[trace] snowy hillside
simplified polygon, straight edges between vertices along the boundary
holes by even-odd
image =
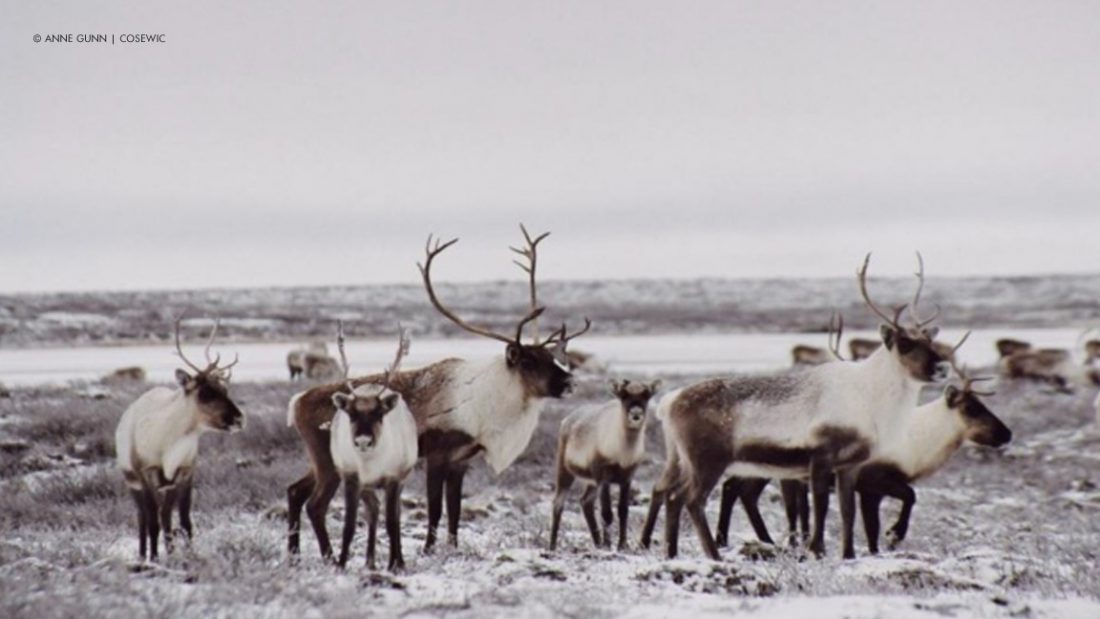
[[[417,335],[449,336],[457,333],[428,303],[423,289],[415,284],[352,287],[288,288],[0,295],[0,347],[164,342],[173,315],[186,308],[197,322],[208,316],[221,317],[226,340],[284,341],[330,336],[334,319],[346,320],[352,338],[389,334],[400,319]],[[861,303],[854,278],[810,280],[636,280],[547,282],[540,286],[540,301],[548,306],[547,324],[589,316],[595,321],[595,334],[740,331],[786,332],[823,330],[833,309],[840,309],[851,327],[873,326]],[[925,297],[927,307],[942,305],[944,326],[972,327],[1040,327],[1079,328],[1100,324],[1100,275],[1044,277],[929,279]],[[518,281],[437,286],[442,299],[467,319],[508,331],[525,308],[526,288]],[[873,295],[883,303],[904,303],[912,293],[912,278],[872,279]]]

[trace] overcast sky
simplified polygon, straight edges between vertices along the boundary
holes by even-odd
[[[865,251],[876,250],[879,272],[911,272],[913,249],[923,249],[930,275],[1100,271],[1100,2],[437,2],[30,2],[3,0],[0,40],[0,291],[416,282],[415,265],[428,232],[464,239],[439,263],[440,279],[464,280],[519,276],[505,247],[517,240],[516,222],[554,231],[542,254],[543,277],[849,276]],[[164,44],[34,43],[33,35],[164,33]]]

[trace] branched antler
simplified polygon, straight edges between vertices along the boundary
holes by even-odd
[[[411,339],[406,329],[399,322],[398,326],[399,332],[398,347],[393,362],[384,370],[383,377],[379,394],[383,393],[390,388],[393,376],[397,373],[403,360],[408,354],[411,344]],[[355,397],[355,386],[350,376],[350,368],[345,349],[345,339],[342,321],[338,321],[337,346],[343,373],[344,381],[350,395]]]
[[[532,312],[538,307],[536,278],[537,260],[537,247],[539,243],[549,236],[551,232],[544,232],[533,239],[521,222],[520,228],[525,240],[525,247],[521,249],[510,245],[510,250],[527,259],[526,264],[517,259],[512,261],[529,275],[529,307]],[[539,337],[537,314],[532,320],[533,343],[538,345]]]
[[[880,317],[884,321],[896,328],[900,328],[899,322],[900,316],[906,306],[903,305],[897,308],[893,318],[892,318],[875,304],[871,299],[867,287],[867,273],[871,256],[869,252],[865,257],[862,267],[857,270],[857,277],[861,294],[866,304],[871,311]]]
[[[220,354],[216,354],[213,360],[210,356],[210,350],[216,336],[220,322],[216,320],[207,341],[204,351],[204,356],[208,363],[203,369],[187,359],[182,350],[180,335],[182,320],[186,312],[181,312],[175,321],[174,337],[177,356],[198,375],[215,376],[228,383],[232,375],[230,369],[239,362],[239,355],[235,355],[234,361],[224,366],[219,367],[220,359]]]
[[[538,345],[544,347],[553,345],[563,353],[566,349],[568,342],[585,333],[591,328],[592,323],[590,318],[584,317],[585,325],[579,330],[571,334],[567,333],[567,325],[563,322],[560,328],[555,331],[543,342]]]
[[[937,305],[933,314],[930,318],[923,319],[919,316],[918,307],[921,294],[925,283],[923,258],[920,252],[916,252],[918,263],[918,272],[914,274],[918,279],[918,286],[910,306],[910,313],[918,328],[922,329],[927,325],[933,322],[940,315],[941,308]]]
[[[406,329],[398,322],[399,337],[398,346],[393,362],[386,368],[384,375],[385,377],[382,386],[382,391],[389,390],[393,376],[397,373],[404,358],[408,355],[411,344],[411,339]]]
[[[965,366],[960,367],[957,363],[957,352],[966,341],[970,335],[972,331],[967,331],[956,345],[952,348],[948,360],[952,368],[962,381],[962,390],[976,395],[985,396],[989,396],[994,395],[994,392],[981,392],[973,389],[973,384],[979,382],[993,380],[993,377],[975,377],[968,374]]]
[[[432,285],[430,271],[433,260],[442,252],[457,242],[457,237],[443,244],[437,239],[433,247],[433,236],[429,235],[425,248],[426,256],[425,262],[417,264],[422,276],[423,281],[431,303],[441,314],[463,329],[469,332],[507,343],[519,342],[519,337],[513,339],[484,327],[474,325],[460,318],[441,303],[436,294]],[[537,317],[541,312],[543,308],[535,308],[521,320],[519,330],[521,334],[523,324]]]
[[[512,338],[484,327],[472,324],[462,319],[441,303],[435,292],[431,280],[431,265],[435,258],[446,249],[457,242],[457,238],[444,243],[436,239],[433,245],[433,235],[429,235],[425,248],[425,263],[417,263],[430,301],[437,310],[452,322],[466,331],[510,344],[523,345],[522,340],[523,331],[527,324],[537,320],[546,309],[537,305],[537,287],[536,276],[538,244],[548,236],[549,231],[533,238],[521,223],[521,227],[527,246],[523,249],[512,247],[513,251],[527,258],[529,263],[525,265],[519,261],[515,261],[529,276],[531,308],[517,323],[515,334]],[[537,324],[535,328],[534,340],[531,346],[543,347],[554,345],[563,350],[568,341],[588,331],[592,322],[586,318],[584,329],[568,335],[564,326],[544,341],[539,342]]]

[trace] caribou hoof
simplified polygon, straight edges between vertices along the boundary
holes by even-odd
[[[893,551],[904,540],[905,534],[892,528],[886,532],[885,537],[888,549]]]

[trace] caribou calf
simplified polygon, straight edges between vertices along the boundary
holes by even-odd
[[[210,430],[234,432],[244,429],[245,417],[228,395],[228,385],[231,375],[230,369],[238,361],[219,367],[220,356],[210,360],[209,350],[217,330],[217,322],[210,335],[205,354],[209,364],[200,369],[183,355],[179,338],[180,322],[177,318],[175,334],[177,354],[195,373],[178,368],[174,374],[180,389],[156,387],[147,391],[128,407],[120,419],[115,436],[117,461],[138,511],[140,557],[156,560],[158,553],[158,537],[163,529],[166,550],[172,550],[171,514],[178,504],[180,524],[189,539],[193,534],[191,518],[192,474],[198,455],[199,434]]]
[[[607,528],[611,525],[610,484],[619,485],[618,518],[618,550],[626,548],[627,524],[631,482],[634,471],[645,455],[645,433],[648,403],[659,388],[660,380],[649,384],[623,380],[612,382],[612,391],[616,399],[597,406],[581,409],[566,417],[561,423],[556,466],[556,494],[553,502],[550,541],[551,550],[556,549],[559,527],[567,492],[578,477],[586,486],[581,501],[582,509],[595,546],[611,546]],[[596,521],[595,507],[598,492],[601,497],[602,537]]]
[[[345,517],[339,565],[345,567],[357,522],[357,505],[361,496],[367,509],[368,525],[367,566],[375,569],[375,544],[379,506],[374,488],[385,488],[386,528],[390,544],[388,570],[400,570],[404,568],[400,531],[400,509],[401,485],[417,462],[417,431],[415,419],[399,393],[391,390],[389,378],[395,373],[409,346],[406,332],[401,328],[397,355],[393,364],[387,369],[385,381],[380,385],[367,383],[355,387],[348,382],[349,393],[338,392],[331,395],[336,411],[331,424],[330,449],[335,467],[343,481],[345,490]],[[346,378],[349,373],[341,330],[338,346]]]
[[[878,552],[879,522],[879,507],[883,497],[890,496],[902,500],[902,508],[897,521],[887,532],[890,548],[894,547],[905,538],[916,497],[911,484],[936,472],[946,463],[965,440],[984,446],[1000,447],[1012,439],[1012,431],[987,408],[978,396],[986,395],[971,389],[971,379],[964,378],[963,387],[947,386],[942,397],[930,403],[916,408],[902,424],[903,429],[895,434],[892,443],[883,445],[881,455],[860,469],[856,484],[869,551],[873,554]]]

